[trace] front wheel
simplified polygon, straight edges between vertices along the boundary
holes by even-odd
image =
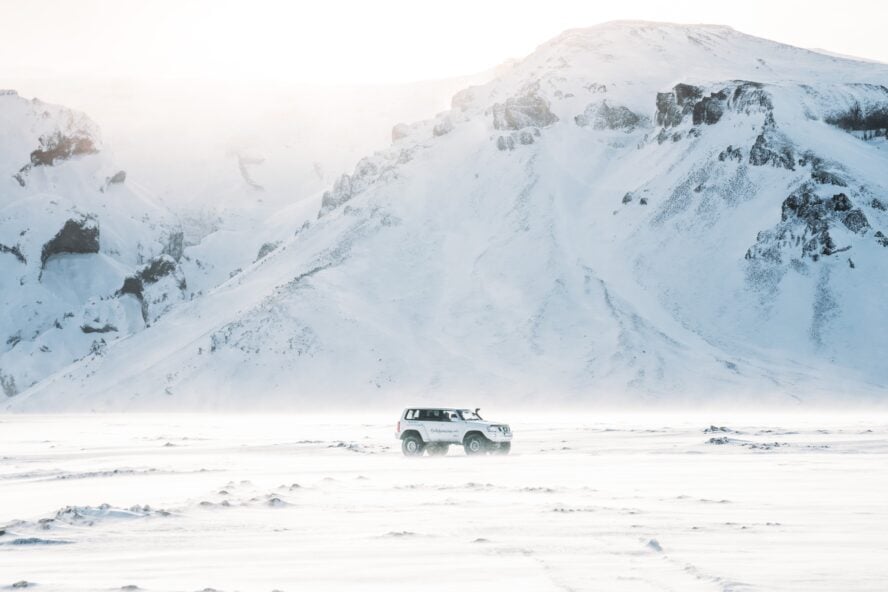
[[[475,434],[467,436],[464,442],[464,448],[467,455],[474,455],[485,454],[488,450],[488,442],[482,435]]]
[[[424,449],[424,444],[419,436],[413,435],[408,435],[402,439],[402,451],[405,456],[422,456]]]
[[[500,455],[505,455],[509,454],[511,447],[511,442],[504,442],[498,444],[494,446],[493,453]]]

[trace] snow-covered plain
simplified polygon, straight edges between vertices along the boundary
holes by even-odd
[[[392,437],[395,409],[388,417],[217,415],[5,415],[0,422],[0,590],[26,580],[38,590],[339,590],[733,590],[883,590],[888,577],[888,506],[883,502],[888,488],[888,417],[876,415],[741,416],[734,414],[509,417],[500,409],[496,419],[509,420],[517,433],[512,456],[471,458],[454,449],[444,458],[404,459]]]

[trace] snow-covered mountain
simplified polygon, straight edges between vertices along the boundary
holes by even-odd
[[[620,22],[563,33],[491,81],[455,94],[451,109],[423,122],[395,126],[391,147],[363,159],[324,194],[316,222],[298,226],[272,251],[221,285],[180,303],[146,329],[92,354],[8,401],[11,409],[215,407],[259,407],[282,403],[316,404],[399,397],[438,399],[447,395],[572,400],[700,400],[741,396],[746,400],[824,400],[883,396],[888,382],[885,288],[888,269],[888,66],[832,57],[756,38],[722,27]]]

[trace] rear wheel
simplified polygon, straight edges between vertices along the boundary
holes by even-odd
[[[434,444],[427,447],[428,454],[431,456],[443,456],[447,454],[449,450],[449,444]]]
[[[407,435],[402,440],[402,451],[405,456],[422,456],[425,446],[420,437],[416,435]]]
[[[467,455],[474,455],[485,454],[488,450],[488,441],[482,436],[478,434],[471,434],[464,439],[464,448]]]

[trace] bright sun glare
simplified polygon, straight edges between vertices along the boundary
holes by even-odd
[[[797,3],[751,0],[738,6],[694,0],[671,6],[652,0],[626,0],[619,5],[561,0],[539,3],[492,0],[481,3],[462,0],[435,4],[388,0],[370,3],[351,0],[320,2],[285,2],[270,0],[158,0],[154,2],[121,2],[101,0],[26,2],[1,0],[0,32],[8,49],[0,60],[0,75],[196,79],[293,82],[352,83],[392,83],[470,74],[495,66],[506,59],[526,55],[537,45],[563,30],[616,19],[636,19],[727,24],[746,32],[806,47],[820,47],[888,62],[888,48],[882,39],[884,18],[850,19],[846,15],[857,13],[888,16],[882,0],[851,0],[840,7],[817,1],[806,3],[804,19],[800,17]]]

